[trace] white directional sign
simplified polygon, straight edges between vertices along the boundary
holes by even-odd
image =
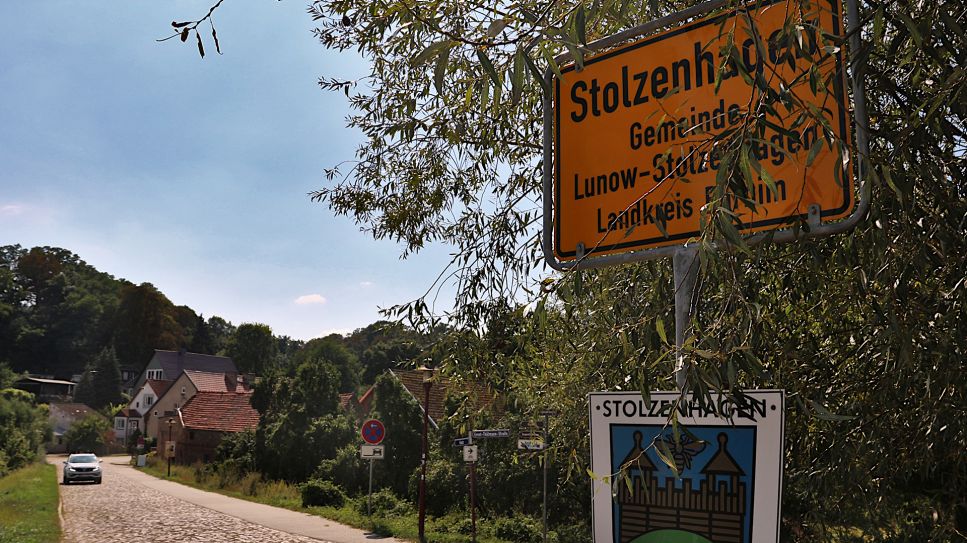
[[[745,391],[743,400],[733,401],[723,396],[700,401],[688,396],[681,400],[679,392],[652,392],[647,401],[638,393],[593,393],[589,395],[591,434],[592,471],[598,475],[593,481],[593,542],[598,543],[671,541],[757,543],[778,542],[783,462],[784,392],[779,390]],[[673,410],[678,414],[678,426],[668,423]]]
[[[478,459],[478,445],[469,445],[463,447],[463,454],[465,462],[476,462]]]
[[[362,445],[360,450],[360,454],[362,459],[383,459],[385,454],[385,447],[381,445]]]
[[[544,449],[544,441],[541,439],[517,439],[517,448],[521,450],[539,451]]]
[[[510,437],[510,429],[485,429],[481,430],[471,430],[471,437],[474,439],[499,438],[505,438]]]

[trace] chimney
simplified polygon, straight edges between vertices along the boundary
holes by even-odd
[[[225,373],[225,379],[226,387],[229,392],[235,392],[237,387],[238,381],[238,375],[234,373]]]

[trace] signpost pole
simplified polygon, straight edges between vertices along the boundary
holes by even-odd
[[[471,529],[472,543],[476,543],[476,487],[475,466],[476,462],[470,462],[470,491],[471,513]]]
[[[543,524],[543,542],[547,543],[547,496],[548,474],[548,455],[549,433],[548,428],[550,412],[546,410],[542,412],[543,418],[543,438],[544,442],[543,457],[543,504],[542,508]]]
[[[370,457],[369,464],[369,478],[368,501],[368,506],[367,508],[368,516],[372,517],[372,495],[373,475],[374,459]]]
[[[675,296],[675,328],[676,350],[675,376],[677,387],[683,392],[687,385],[687,375],[683,347],[691,333],[691,321],[695,288],[699,265],[699,258],[696,248],[683,247],[674,253],[673,260],[673,269]]]

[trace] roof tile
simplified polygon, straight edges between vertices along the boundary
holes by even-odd
[[[200,391],[187,401],[180,411],[184,427],[188,429],[227,432],[238,432],[255,429],[259,421],[259,414],[250,404],[251,393],[215,392],[204,392]]]

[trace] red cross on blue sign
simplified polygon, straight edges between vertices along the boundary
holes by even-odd
[[[361,428],[361,436],[366,443],[373,445],[377,445],[382,442],[385,436],[385,429],[383,424],[379,420],[371,419],[364,422]]]

